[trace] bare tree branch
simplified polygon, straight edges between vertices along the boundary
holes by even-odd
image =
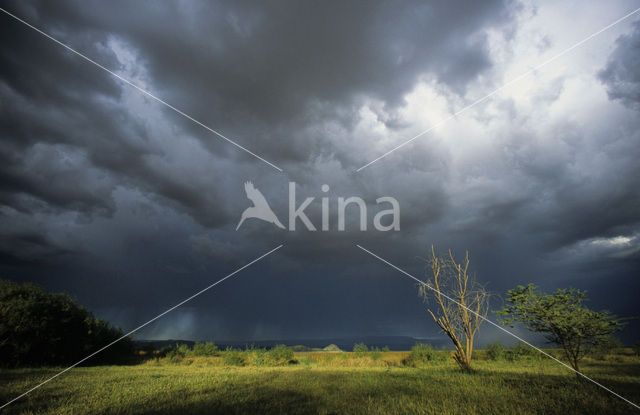
[[[422,285],[419,290],[419,295],[427,301],[436,301],[435,311],[429,308],[428,311],[434,321],[451,340],[455,349],[453,358],[463,370],[469,370],[471,366],[471,361],[475,336],[483,321],[482,317],[486,317],[489,310],[489,294],[484,287],[476,282],[475,277],[469,275],[469,255],[467,251],[462,262],[457,262],[453,253],[450,249],[447,257],[438,257],[432,244],[431,249],[431,256],[428,261],[430,264],[431,278],[427,283],[435,290],[433,291]],[[455,302],[445,298],[443,294],[457,301]],[[473,310],[476,314],[469,312]]]

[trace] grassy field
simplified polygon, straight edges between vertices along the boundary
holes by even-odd
[[[28,414],[116,414],[120,413],[159,414],[165,413],[188,414],[398,414],[628,414],[638,412],[633,407],[590,383],[578,380],[568,370],[549,360],[497,361],[477,360],[473,373],[462,373],[449,360],[432,362],[420,367],[408,367],[402,364],[409,353],[386,352],[375,358],[354,356],[350,353],[329,353],[314,352],[295,354],[296,363],[283,366],[228,366],[220,357],[193,357],[172,363],[159,359],[132,366],[77,367],[5,409],[5,413]],[[640,402],[640,359],[629,356],[620,356],[604,361],[586,361],[583,370],[586,374],[634,402]],[[0,371],[0,398],[3,403],[57,372],[53,369],[20,369]]]

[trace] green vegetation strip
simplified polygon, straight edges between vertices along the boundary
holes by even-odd
[[[410,361],[408,352],[384,352],[378,357],[341,352],[296,353],[290,363],[281,366],[267,365],[230,366],[224,363],[224,352],[214,357],[192,356],[173,363],[166,359],[156,359],[134,366],[109,366],[76,368],[56,381],[46,385],[7,408],[6,413],[25,414],[114,414],[119,413],[154,414],[166,413],[185,414],[237,414],[252,413],[275,414],[387,414],[391,413],[422,414],[609,414],[632,413],[632,407],[590,384],[580,380],[556,363],[547,360],[529,359],[510,361],[478,360],[472,373],[462,373],[451,360],[436,358],[430,360],[431,350],[420,350],[426,361],[411,361],[412,367],[404,365]],[[586,373],[636,401],[640,401],[640,362],[636,356],[616,354],[603,361],[592,359],[585,362],[584,369]],[[5,401],[54,373],[56,369],[13,369],[0,371],[0,398]]]

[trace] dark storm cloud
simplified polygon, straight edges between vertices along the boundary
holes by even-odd
[[[162,157],[162,151],[150,142],[153,138],[141,119],[131,116],[131,108],[123,107],[121,100],[121,85],[112,78],[53,44],[15,21],[7,20],[2,29],[4,39],[11,39],[11,43],[2,48],[3,65],[1,71],[4,82],[0,91],[2,98],[2,141],[0,152],[3,179],[0,187],[0,197],[4,203],[18,210],[31,210],[43,204],[49,208],[112,215],[115,208],[111,195],[117,185],[132,186],[176,203],[207,225],[220,224],[225,211],[213,216],[210,209],[205,209],[216,197],[215,190],[194,188],[193,182],[170,174],[148,158],[152,156]],[[62,41],[73,35],[73,44],[109,67],[121,67],[106,44],[108,32],[79,32],[75,26],[72,32],[61,32]],[[65,30],[54,20],[51,30]],[[33,9],[23,4],[27,11]]]
[[[453,8],[444,3],[395,5],[391,3],[334,5],[313,3],[265,4],[249,7],[223,3],[212,5],[192,3],[185,7],[151,4],[136,8],[128,4],[74,2],[60,3],[14,3],[10,9],[108,67],[117,69],[123,66],[108,45],[109,38],[118,38],[139,55],[139,63],[147,69],[156,91],[191,114],[213,125],[228,125],[246,142],[253,143],[273,160],[308,159],[319,152],[326,155],[332,152],[299,140],[299,130],[309,116],[352,119],[354,101],[361,95],[378,97],[393,106],[420,76],[430,74],[457,91],[489,65],[482,34],[487,25],[503,22],[509,11],[499,2],[461,4]],[[13,39],[2,51],[3,100],[2,125],[3,202],[19,210],[29,209],[24,194],[55,208],[112,214],[115,208],[111,195],[117,185],[133,186],[173,202],[208,227],[220,225],[230,218],[223,209],[211,210],[212,201],[222,201],[215,183],[194,183],[193,177],[183,176],[149,161],[149,156],[163,152],[149,143],[154,139],[142,120],[130,116],[120,100],[121,87],[116,80],[11,19],[3,27],[3,39]],[[205,133],[203,140],[211,151],[239,157],[227,145]],[[202,138],[202,131],[188,122],[184,128]],[[321,113],[307,114],[310,108]]]
[[[616,42],[616,48],[610,56],[608,64],[599,74],[600,79],[608,86],[608,93],[611,98],[621,100],[624,104],[636,109],[640,109],[640,22],[635,22],[632,34],[621,36]]]
[[[256,3],[250,7],[236,3],[189,3],[180,7],[175,4],[147,4],[138,8],[126,3],[112,3],[107,7],[100,3],[74,2],[54,5],[46,2],[18,7],[25,15],[38,16],[36,23],[65,33],[65,40],[81,48],[76,39],[86,37],[88,33],[101,38],[111,35],[120,38],[139,54],[153,81],[153,90],[194,117],[221,130],[275,161],[303,161],[315,156],[315,149],[299,139],[299,130],[311,117],[351,119],[358,99],[364,96],[381,99],[392,107],[401,103],[403,96],[421,76],[430,76],[455,90],[463,91],[466,84],[491,65],[486,50],[485,30],[489,27],[503,24],[509,15],[509,9],[500,1],[484,2],[461,2],[454,7],[450,2],[416,3],[318,3],[314,2]],[[228,148],[206,134],[204,140],[212,151],[225,152]],[[200,128],[187,122],[185,126],[202,137]]]

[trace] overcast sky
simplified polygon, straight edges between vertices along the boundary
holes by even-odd
[[[414,282],[355,247],[358,243],[420,278],[427,279],[424,258],[430,245],[462,255],[467,248],[478,279],[497,295],[492,309],[498,309],[506,290],[532,281],[546,291],[569,286],[589,290],[592,308],[610,310],[624,317],[640,317],[640,112],[640,14],[627,19],[361,171],[357,169],[637,8],[635,1],[551,2],[485,1],[416,3],[234,2],[2,2],[2,7],[281,168],[280,172],[6,15],[1,13],[0,120],[0,277],[36,282],[51,290],[66,290],[94,312],[127,331],[282,243],[284,247],[145,329],[137,337],[206,340],[248,340],[365,335],[441,336],[427,314]],[[288,221],[288,182],[296,182],[297,199],[316,197],[306,212],[319,229],[321,197],[330,197],[330,231],[309,233],[299,221],[294,232],[252,218],[235,230],[243,210],[251,205],[244,191],[244,181],[253,181],[285,226]],[[372,227],[377,197],[394,196],[400,204],[400,231],[380,232]],[[349,211],[346,231],[337,231],[337,197],[361,196],[369,205],[368,231],[359,231],[356,210]],[[632,321],[621,337],[630,343],[640,337],[640,321]],[[487,325],[483,342],[499,335]]]

